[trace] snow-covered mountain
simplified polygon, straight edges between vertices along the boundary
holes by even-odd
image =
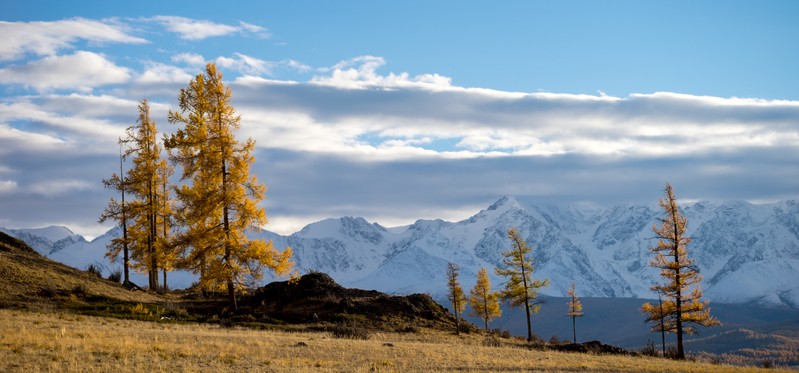
[[[0,231],[22,240],[41,254],[47,256],[54,254],[66,247],[87,242],[83,236],[73,233],[69,228],[61,226],[49,226],[44,228],[24,229],[9,229],[0,227]]]
[[[648,289],[654,282],[662,282],[657,271],[649,266],[650,254],[648,247],[655,244],[651,228],[662,212],[654,206],[620,206],[601,208],[580,205],[560,206],[537,205],[511,197],[505,197],[464,221],[420,220],[409,226],[388,229],[360,218],[346,217],[316,222],[287,237],[263,230],[250,237],[272,240],[277,248],[293,247],[297,269],[302,273],[311,270],[326,272],[343,285],[395,293],[426,292],[442,299],[445,292],[445,267],[449,260],[461,266],[461,282],[466,289],[473,286],[479,267],[492,268],[501,265],[501,251],[511,248],[506,233],[508,228],[517,227],[531,245],[536,263],[534,278],[549,278],[552,285],[541,292],[562,297],[570,283],[576,281],[579,295],[598,297],[652,298],[654,294]],[[735,201],[722,203],[701,202],[684,206],[693,243],[687,247],[705,279],[702,284],[707,299],[730,303],[758,302],[768,304],[782,304],[799,308],[799,203],[795,201],[758,205]],[[37,234],[38,230],[3,230],[31,244],[46,255],[79,268],[95,262],[119,269],[120,263],[109,265],[103,255],[107,242],[120,232],[116,228],[90,242],[80,239],[56,249],[56,243],[73,236],[51,233],[58,230],[51,227]],[[190,273],[170,274],[170,285],[180,287],[189,285],[195,279]],[[503,281],[490,270],[492,284],[498,288]]]

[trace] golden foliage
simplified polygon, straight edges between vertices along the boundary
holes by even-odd
[[[499,303],[499,293],[491,290],[491,285],[486,268],[481,268],[478,272],[477,280],[475,285],[470,291],[469,303],[471,310],[469,315],[483,319],[485,329],[489,331],[489,324],[492,320],[501,316],[502,314]]]
[[[206,66],[205,74],[198,74],[186,88],[181,89],[178,97],[180,112],[169,111],[169,121],[183,126],[165,140],[172,160],[183,167],[181,179],[188,182],[176,191],[181,204],[176,210],[178,221],[184,228],[175,242],[184,252],[184,264],[200,276],[200,286],[205,289],[227,289],[231,303],[235,307],[235,290],[262,279],[264,266],[281,276],[290,274],[292,266],[290,249],[279,252],[273,248],[272,242],[248,239],[244,234],[247,229],[263,227],[267,222],[264,209],[257,206],[267,189],[250,173],[255,143],[251,138],[241,142],[236,139],[235,132],[240,126],[240,118],[230,103],[231,91],[222,81],[222,75],[212,63]]]
[[[525,240],[515,228],[510,228],[507,233],[512,243],[512,249],[507,251],[502,251],[504,268],[496,268],[496,274],[509,278],[500,294],[501,300],[508,302],[513,308],[517,307],[524,306],[526,314],[528,327],[528,340],[532,340],[532,329],[530,323],[530,314],[538,312],[540,306],[536,301],[539,289],[550,284],[548,279],[533,281],[531,276],[534,271],[534,267],[532,259],[526,258],[532,251]]]
[[[449,262],[447,267],[448,289],[448,298],[451,302],[456,320],[455,326],[456,328],[456,335],[460,330],[460,319],[459,315],[463,312],[466,306],[466,297],[458,279],[459,273],[459,269],[458,265],[452,262]]]
[[[659,204],[666,216],[659,219],[661,225],[653,225],[652,229],[658,239],[657,244],[649,249],[657,256],[650,261],[650,265],[661,269],[661,276],[666,280],[666,284],[653,286],[652,290],[664,295],[666,299],[656,306],[646,302],[642,307],[642,312],[646,314],[646,322],[657,322],[653,327],[653,331],[664,331],[677,334],[677,354],[679,358],[684,358],[682,335],[695,333],[694,327],[688,324],[707,326],[720,325],[719,321],[709,314],[708,302],[701,302],[702,292],[698,285],[702,279],[693,260],[689,258],[686,247],[692,240],[686,234],[687,218],[681,214],[672,186],[667,183],[664,190],[666,196],[659,199]],[[696,286],[690,291],[692,284]]]
[[[583,316],[583,307],[581,303],[580,299],[576,294],[576,285],[573,281],[569,290],[567,290],[567,294],[569,298],[568,309],[566,316],[577,317]]]

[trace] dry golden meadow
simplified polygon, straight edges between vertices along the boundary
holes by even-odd
[[[411,334],[377,333],[367,340],[338,339],[326,332],[292,332],[227,328],[206,324],[159,323],[85,316],[63,313],[36,312],[2,309],[0,313],[0,372],[48,372],[59,371],[82,372],[215,372],[219,371],[260,372],[336,371],[347,372],[381,371],[394,372],[429,371],[495,371],[499,372],[530,371],[681,372],[745,372],[759,369],[670,360],[659,358],[599,355],[531,350],[515,340],[503,340],[504,347],[483,346],[483,336],[476,334],[457,336],[445,332],[426,330]]]

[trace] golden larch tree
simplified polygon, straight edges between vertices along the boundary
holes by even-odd
[[[131,223],[128,227],[128,233],[134,269],[148,273],[149,287],[153,290],[158,290],[158,272],[163,263],[159,261],[162,257],[159,235],[159,220],[163,215],[160,197],[168,197],[159,192],[163,183],[167,182],[169,175],[166,162],[161,159],[161,146],[158,144],[156,122],[150,118],[150,113],[148,101],[143,99],[139,105],[139,118],[137,124],[128,128],[123,142],[128,146],[125,152],[127,157],[132,157],[132,166],[128,171],[125,184],[133,199],[129,202]]]
[[[569,298],[568,306],[568,310],[566,316],[572,317],[573,329],[573,343],[577,343],[576,340],[576,317],[583,317],[583,307],[580,298],[576,294],[576,285],[573,281],[569,290],[567,290],[567,294]]]
[[[532,251],[525,240],[518,232],[516,228],[510,228],[507,233],[512,245],[511,250],[502,252],[504,268],[496,268],[497,274],[508,278],[504,288],[500,293],[501,300],[508,302],[510,306],[515,308],[524,306],[526,316],[528,336],[527,340],[532,342],[533,338],[531,323],[531,313],[537,313],[540,308],[540,304],[536,302],[539,289],[549,285],[549,279],[532,281],[532,274],[534,270],[533,259],[527,257]]]
[[[239,143],[234,134],[240,127],[240,119],[230,102],[231,90],[223,83],[222,75],[212,63],[207,65],[204,74],[198,74],[187,87],[180,90],[178,99],[180,112],[170,111],[169,122],[182,125],[166,142],[172,160],[182,167],[182,180],[188,182],[175,191],[180,204],[176,210],[176,217],[182,228],[173,242],[183,250],[184,262],[194,272],[200,274],[200,289],[226,289],[231,307],[236,310],[236,291],[242,289],[246,281],[252,282],[262,278],[264,266],[281,275],[289,274],[293,266],[290,247],[280,253],[274,249],[271,241],[251,240],[245,236],[245,230],[263,227],[267,222],[265,210],[257,205],[263,199],[266,188],[250,173],[255,143],[251,138]]]
[[[650,265],[661,270],[660,274],[667,282],[663,285],[654,285],[652,290],[667,297],[658,307],[647,302],[642,307],[642,312],[646,314],[646,322],[657,322],[659,330],[677,334],[677,359],[684,359],[683,334],[695,334],[695,328],[689,324],[707,326],[720,325],[719,321],[710,316],[708,302],[701,302],[702,292],[698,284],[702,279],[693,260],[689,258],[686,247],[692,240],[686,234],[687,218],[681,214],[672,186],[667,183],[665,187],[665,197],[659,199],[659,204],[666,216],[659,218],[660,225],[655,224],[652,228],[658,240],[657,245],[650,247],[650,251],[657,255],[650,261]]]
[[[489,324],[492,320],[501,316],[502,314],[499,303],[499,293],[491,290],[490,280],[486,268],[481,268],[478,272],[476,284],[470,291],[469,301],[470,311],[470,315],[474,317],[480,317],[484,322],[485,331],[489,331]]]
[[[448,298],[452,305],[455,318],[455,333],[459,335],[460,329],[460,316],[466,305],[466,300],[464,292],[458,278],[460,269],[457,263],[449,262],[447,266],[448,292]]]
[[[161,160],[158,170],[160,186],[157,191],[158,209],[157,221],[158,233],[156,242],[158,255],[158,262],[163,273],[163,290],[168,291],[167,273],[174,270],[178,263],[178,252],[173,241],[172,230],[174,223],[174,214],[172,193],[172,189],[169,179],[174,172],[174,167],[169,164],[166,160]]]

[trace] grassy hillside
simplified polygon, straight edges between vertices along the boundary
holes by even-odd
[[[485,337],[476,333],[455,336],[450,333],[426,329],[413,333],[376,333],[366,340],[343,339],[326,332],[290,332],[227,328],[206,324],[168,324],[72,315],[6,310],[0,310],[0,372],[71,371],[267,371],[271,372],[334,371],[360,372],[371,371],[411,372],[422,371],[554,371],[659,372],[749,372],[758,369],[675,361],[657,358],[601,355],[544,351],[527,348],[525,343],[514,339],[499,339],[500,347],[487,346]]]
[[[451,333],[452,316],[427,296],[394,297],[376,292],[341,288],[324,274],[310,274],[293,283],[274,283],[242,298],[240,311],[229,311],[224,300],[197,299],[189,294],[156,294],[124,289],[120,285],[44,258],[20,241],[0,233],[0,372],[73,371],[478,371],[608,371],[709,372],[748,371],[753,369],[635,356],[556,352],[541,344],[533,346],[519,339],[488,336],[475,330],[456,336]]]
[[[83,271],[53,261],[42,256],[23,242],[0,232],[0,308],[50,308],[63,304],[69,300],[75,301],[88,297],[112,299],[127,302],[155,303],[164,300],[159,296],[140,291],[130,291],[116,284]]]

